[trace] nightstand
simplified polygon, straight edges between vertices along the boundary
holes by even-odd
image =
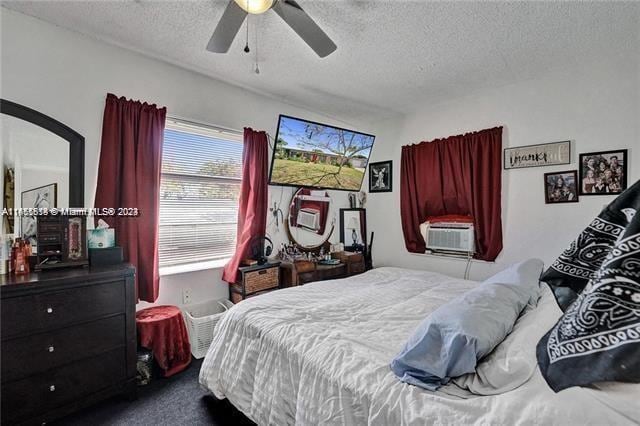
[[[274,290],[280,288],[280,262],[268,262],[262,265],[255,265],[238,268],[239,274],[238,281],[229,286],[229,298],[233,303],[237,303],[247,298],[261,294],[265,292]]]

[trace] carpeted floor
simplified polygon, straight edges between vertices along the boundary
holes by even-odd
[[[165,425],[252,425],[254,424],[226,400],[219,401],[201,388],[198,383],[198,376],[202,360],[193,360],[188,369],[170,378],[155,378],[149,385],[138,388],[138,399],[132,402],[127,402],[124,398],[116,397],[93,406],[53,423],[58,426],[65,425],[91,426],[106,425],[152,425],[156,426]]]

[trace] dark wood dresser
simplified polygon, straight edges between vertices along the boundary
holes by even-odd
[[[130,264],[95,268],[80,268],[40,272],[22,276],[0,275],[1,314],[1,417],[3,425],[28,424],[43,424],[115,394],[123,393],[130,397],[135,397],[136,345],[134,269]]]

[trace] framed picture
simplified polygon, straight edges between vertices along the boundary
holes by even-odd
[[[369,166],[369,193],[382,192],[392,192],[392,160],[388,161],[372,163]]]
[[[57,207],[57,183],[50,184],[28,190],[21,193],[21,208],[26,209],[31,208],[40,209]],[[36,216],[21,216],[21,235],[24,240],[29,241],[34,248],[37,246],[36,233]]]
[[[628,158],[626,149],[615,150],[587,153],[583,153],[579,155],[580,179],[580,195],[601,195],[618,194],[625,190],[627,186],[627,162]]]
[[[571,160],[571,145],[570,141],[560,141],[551,143],[523,146],[504,149],[503,166],[505,170],[511,169],[569,164]]]
[[[578,175],[577,170],[569,170],[571,171],[553,172],[544,174],[545,194],[545,202],[548,204],[578,202]]]
[[[366,252],[367,246],[367,237],[366,210],[363,208],[342,208],[340,211],[340,242],[344,245],[344,249],[347,251]]]

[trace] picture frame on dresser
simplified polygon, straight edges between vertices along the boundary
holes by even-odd
[[[21,208],[38,212],[43,212],[58,206],[57,199],[58,186],[56,182],[22,191],[21,196]],[[32,246],[34,251],[37,251],[37,216],[28,214],[21,217],[21,235],[24,240],[29,242]]]

